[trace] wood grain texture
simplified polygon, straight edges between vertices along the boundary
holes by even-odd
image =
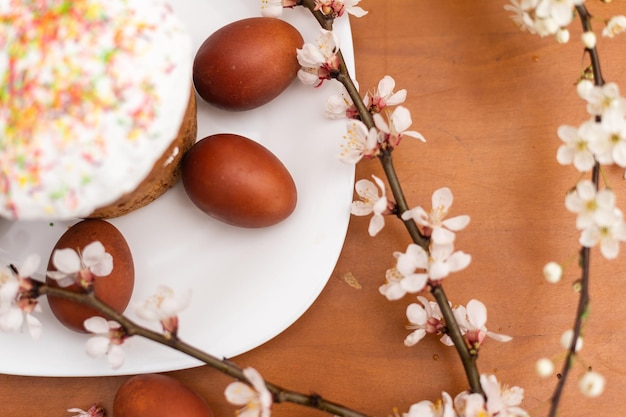
[[[504,1],[475,2],[412,0],[364,0],[361,5],[371,12],[361,19],[352,19],[357,77],[362,91],[370,89],[386,74],[394,76],[398,87],[409,90],[406,105],[412,111],[413,127],[428,139],[426,144],[406,139],[393,157],[410,205],[430,205],[430,194],[439,187],[450,186],[456,198],[451,213],[472,216],[467,230],[458,234],[456,246],[473,256],[471,267],[446,279],[445,288],[452,302],[464,304],[473,297],[482,300],[489,308],[488,328],[513,336],[511,343],[486,342],[478,361],[480,372],[496,374],[504,384],[523,386],[526,392],[524,406],[534,416],[545,415],[555,379],[541,380],[534,373],[534,362],[542,356],[560,358],[559,335],[573,323],[576,297],[570,286],[579,273],[574,262],[568,265],[562,285],[548,285],[540,273],[546,261],[570,259],[578,249],[574,218],[563,205],[564,192],[579,178],[573,168],[559,166],[554,157],[559,144],[555,129],[561,124],[579,125],[588,115],[573,86],[583,66],[579,24],[573,22],[571,44],[560,45],[552,38],[540,38],[519,31],[503,8]],[[242,366],[253,366],[274,383],[307,393],[316,393],[374,416],[387,417],[395,408],[404,413],[412,403],[425,399],[436,400],[443,390],[455,395],[467,386],[457,354],[431,337],[409,349],[401,343],[407,334],[405,308],[413,297],[390,303],[377,292],[386,271],[394,262],[392,251],[405,251],[409,238],[399,223],[392,218],[376,239],[367,235],[368,219],[353,217],[339,262],[319,299],[295,324],[270,342],[233,360]],[[619,414],[623,408],[623,388],[626,384],[626,361],[624,357],[626,304],[620,299],[626,272],[625,259],[608,262],[593,250],[592,314],[585,328],[585,344],[565,397],[561,415],[569,417]],[[0,414],[4,417],[39,416],[65,416],[67,407],[87,407],[96,401],[110,410],[115,391],[127,377],[87,378],[38,378],[0,375]],[[219,417],[233,415],[235,408],[224,401],[222,392],[230,380],[213,370],[202,367],[169,373],[202,393]],[[600,39],[599,48],[605,78],[626,87],[626,37],[609,41]],[[584,399],[578,393],[575,379],[589,365],[607,377],[607,391],[598,399]],[[272,409],[275,417],[323,415],[317,411],[280,403]],[[626,207],[624,170],[606,170],[622,207]],[[597,0],[587,2],[597,18],[626,11],[620,1],[605,9]],[[357,166],[357,179],[383,174],[377,161],[364,161]]]

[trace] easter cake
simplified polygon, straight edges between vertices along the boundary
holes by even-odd
[[[0,3],[0,216],[16,220],[45,219],[69,219],[87,217],[109,218],[128,213],[153,201],[173,185],[179,176],[181,158],[196,140],[196,110],[191,77],[193,54],[190,36],[167,3],[159,0],[8,0]]]

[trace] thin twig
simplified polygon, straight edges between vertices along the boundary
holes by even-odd
[[[573,327],[573,337],[560,373],[560,377],[554,390],[551,399],[549,417],[555,417],[558,412],[559,403],[562,396],[577,349],[576,349],[579,336],[581,335],[582,324],[587,312],[590,300],[589,290],[590,272],[590,248],[585,247],[581,247],[580,252],[580,256],[581,278],[579,282],[580,289],[577,309]],[[585,51],[589,56],[595,85],[600,86],[604,85],[604,81],[600,65],[599,55],[596,48],[586,48]],[[582,25],[583,31],[591,31],[591,15],[583,4],[576,7]],[[591,179],[596,189],[598,189],[600,180],[600,165],[596,162],[592,171]],[[597,116],[595,121],[600,122],[602,117]]]

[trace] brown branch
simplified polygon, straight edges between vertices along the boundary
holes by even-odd
[[[169,337],[163,334],[151,330],[136,323],[97,298],[93,293],[79,293],[61,288],[52,287],[42,284],[39,288],[39,294],[64,298],[68,300],[83,304],[95,309],[104,315],[107,319],[116,321],[121,325],[127,336],[140,336],[179,351],[202,362],[215,369],[229,376],[248,383],[250,382],[243,373],[242,369],[227,359],[220,359],[186,343],[177,337]],[[364,414],[336,403],[329,401],[316,394],[309,395],[285,389],[278,385],[265,381],[266,388],[272,393],[275,402],[288,402],[320,410],[342,417],[369,417]]]
[[[576,345],[581,332],[583,321],[588,309],[590,298],[589,292],[590,270],[590,248],[581,247],[580,252],[580,261],[581,273],[579,298],[573,328],[573,337],[560,373],[560,377],[554,390],[551,399],[549,417],[555,417],[558,412],[559,403],[563,393],[576,352]],[[604,81],[600,65],[599,55],[595,46],[592,48],[584,48],[590,59],[594,82],[595,86],[600,86],[604,85]],[[584,5],[575,6],[582,24],[583,31],[592,31],[590,14]],[[592,171],[592,181],[597,191],[599,186],[600,168],[599,164],[596,162]],[[600,122],[602,117],[597,116],[595,121]]]

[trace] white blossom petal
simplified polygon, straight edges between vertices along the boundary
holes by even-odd
[[[255,398],[255,391],[248,385],[244,383],[239,381],[235,381],[227,386],[225,392],[225,396],[228,402],[232,404],[241,406],[248,404],[251,400]]]
[[[487,321],[487,312],[486,308],[484,304],[478,300],[472,299],[467,303],[466,310],[467,315],[470,322],[472,324],[479,329],[484,327]]]
[[[104,336],[97,336],[97,335],[89,338],[86,343],[86,351],[89,356],[94,357],[98,357],[102,356],[106,354],[108,350],[110,342],[109,338]]]
[[[18,271],[21,277],[31,277],[37,270],[39,266],[41,258],[38,254],[33,254],[28,256],[21,265]]]
[[[105,318],[99,316],[95,316],[85,320],[83,324],[84,328],[89,332],[97,334],[101,334],[108,333],[109,329],[109,324]]]
[[[462,215],[442,220],[442,225],[449,229],[453,231],[459,231],[465,228],[469,224],[470,220],[470,216],[466,215]]]
[[[412,123],[411,115],[409,109],[403,106],[396,107],[391,116],[391,122],[395,128],[399,132],[403,132],[403,134],[407,134],[409,132],[405,132]]]
[[[389,283],[384,284],[379,287],[379,292],[386,297],[389,301],[393,301],[398,300],[402,298],[406,295],[406,291],[400,284],[400,282],[395,282]]]
[[[450,272],[456,272],[466,268],[470,264],[471,260],[471,255],[467,254],[462,251],[457,251],[448,257],[447,262]]]
[[[267,17],[276,18],[282,15],[283,11],[283,7],[282,0],[262,0],[261,11],[262,16]]]
[[[79,271],[81,267],[81,261],[79,256],[75,250],[67,248],[63,249],[56,249],[53,254],[52,261],[57,270],[66,274],[71,274],[75,273]]]
[[[385,222],[384,221],[384,217],[381,215],[377,214],[371,217],[368,228],[368,233],[371,237],[375,236],[381,231],[384,226]]]
[[[41,321],[31,314],[26,314],[26,320],[28,328],[30,334],[33,339],[39,339],[42,333],[42,325]]]
[[[21,309],[17,307],[12,307],[4,311],[0,318],[0,331],[11,332],[16,331],[20,329],[23,323],[24,315]]]
[[[123,349],[118,345],[112,344],[107,354],[107,358],[108,362],[112,369],[118,369],[124,364],[125,358],[125,354]]]
[[[402,287],[406,290],[406,292],[412,293],[416,293],[422,291],[425,287],[428,281],[428,274],[417,274],[411,274],[402,279],[400,283]]]
[[[405,346],[412,346],[416,344],[425,337],[426,333],[427,334],[425,329],[421,328],[420,329],[416,329],[416,330],[407,335],[404,341]]]

